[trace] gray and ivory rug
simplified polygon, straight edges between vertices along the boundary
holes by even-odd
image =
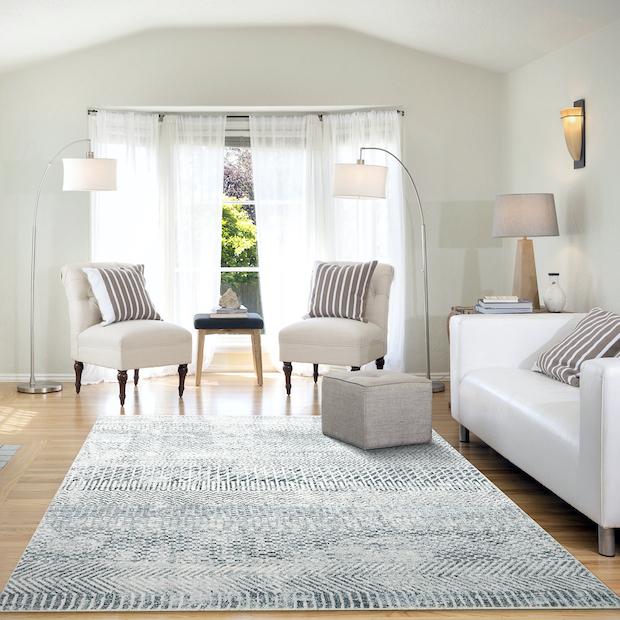
[[[0,597],[0,611],[318,610],[620,608],[620,599],[557,543],[437,434],[431,444],[365,452],[322,435],[319,418],[231,417],[101,417],[96,424]]]

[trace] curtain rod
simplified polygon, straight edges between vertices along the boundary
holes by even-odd
[[[226,116],[229,118],[237,118],[241,119],[246,118],[257,115],[264,116],[269,116],[269,114],[258,114],[232,115],[228,114],[224,116]],[[182,112],[166,112],[162,113],[159,113],[159,117],[160,121],[167,115],[179,115],[184,113]],[[324,115],[347,113],[339,111],[337,112],[325,112],[317,114],[317,115],[321,120]],[[89,115],[93,114],[97,114],[98,110],[96,109],[89,109],[88,112]],[[396,112],[404,117],[406,112],[397,109]],[[279,116],[289,115],[287,114],[279,114]],[[148,113],[141,111],[137,113]],[[356,113],[354,111],[348,113]],[[307,114],[311,114],[309,111]]]

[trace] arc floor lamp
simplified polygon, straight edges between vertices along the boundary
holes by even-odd
[[[116,159],[94,158],[90,145],[90,139],[82,139],[70,143],[63,147],[49,162],[41,179],[37,193],[33,218],[32,237],[31,265],[30,334],[30,381],[18,384],[16,391],[35,394],[54,392],[62,390],[61,382],[39,381],[35,380],[34,341],[35,270],[36,260],[36,229],[38,209],[41,193],[45,179],[50,168],[59,155],[72,145],[83,142],[88,142],[88,150],[86,158],[74,159],[63,159],[63,191],[90,191],[117,190]]]
[[[386,185],[388,168],[384,166],[370,165],[365,164],[362,156],[363,150],[375,150],[385,152],[396,160],[405,171],[411,182],[416,196],[421,224],[421,239],[424,309],[426,378],[430,380],[430,357],[427,260],[426,237],[426,230],[421,200],[415,183],[412,176],[402,161],[390,151],[377,147],[361,147],[359,159],[356,164],[334,164],[333,189],[332,195],[336,198],[361,199],[386,199]],[[433,381],[433,392],[440,392],[445,390],[445,384],[439,381]]]

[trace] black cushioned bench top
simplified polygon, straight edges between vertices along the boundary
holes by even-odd
[[[209,314],[196,314],[194,317],[194,329],[262,329],[264,326],[264,322],[261,316],[256,313],[248,313],[248,318],[210,318]]]

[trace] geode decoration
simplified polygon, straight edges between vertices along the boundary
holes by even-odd
[[[221,296],[219,302],[220,307],[227,308],[239,308],[240,304],[238,301],[236,293],[230,288]]]

